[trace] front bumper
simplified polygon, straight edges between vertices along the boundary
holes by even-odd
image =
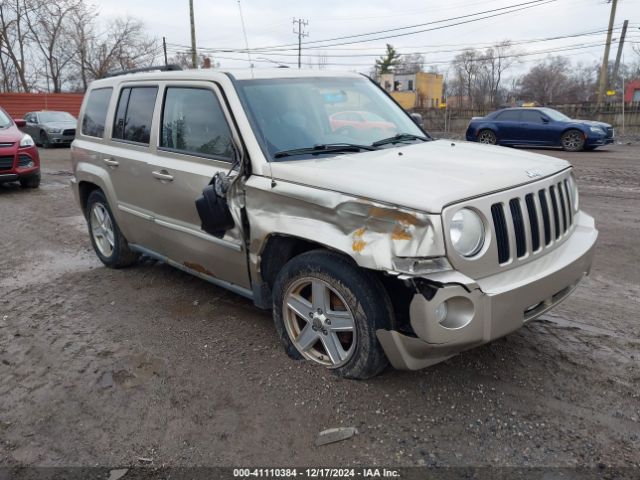
[[[585,143],[585,146],[602,146],[606,145],[613,144],[615,140],[613,135],[611,136],[604,136],[598,135],[600,136],[587,136]]]
[[[410,322],[416,336],[408,336],[396,331],[378,330],[376,334],[394,368],[415,370],[440,362],[462,351],[494,340],[518,329],[528,322],[538,317],[565,299],[590,270],[596,241],[598,234],[592,218],[581,211],[576,217],[576,227],[571,236],[561,246],[535,261],[497,274],[474,281],[470,279],[467,283],[446,283],[428,300],[423,294],[415,294],[410,305]],[[448,312],[447,319],[439,323],[436,312],[437,306],[447,300]]]
[[[40,165],[38,153],[36,147],[29,147],[22,149],[9,151],[9,152],[4,151],[0,152],[0,157],[6,159],[13,158],[5,166],[8,168],[0,168],[0,183],[12,182],[20,180],[22,178],[29,177],[36,175],[40,172]]]
[[[55,144],[70,144],[75,138],[75,134],[73,135],[65,135],[61,133],[48,133],[48,139],[50,143]]]

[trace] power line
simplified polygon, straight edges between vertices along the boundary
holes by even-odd
[[[517,58],[531,56],[550,54],[594,48],[603,46],[604,42],[596,42],[598,43],[579,44],[527,52],[516,53],[502,56],[502,58]],[[355,63],[337,63],[327,62],[326,65],[344,67],[364,67],[371,66],[371,64]],[[437,60],[430,62],[426,62],[424,66],[432,66],[445,65],[453,62],[455,59],[447,59],[445,60]],[[284,61],[277,61],[264,57],[260,61],[264,63],[275,63],[287,65],[296,65],[296,62]],[[217,56],[217,58],[229,60],[233,60],[242,61],[242,59],[235,57],[221,56]],[[481,56],[471,61],[481,62],[490,58]]]
[[[496,17],[550,3],[553,3],[559,0],[533,0],[526,2],[470,14],[429,22],[359,34],[343,36],[320,40],[316,40],[303,43],[306,48],[320,48],[366,42],[417,34],[451,27]],[[333,44],[313,45],[318,43],[335,41],[393,32],[448,22],[465,18],[470,19],[464,21],[432,28],[373,38],[356,40]],[[285,47],[291,47],[295,44],[282,44],[263,47],[263,51]],[[479,18],[469,18],[487,14],[492,14]]]
[[[517,40],[509,42],[511,46],[526,44],[539,43],[600,34],[608,31],[605,29],[586,32],[563,35],[559,36]],[[431,55],[437,53],[451,53],[460,52],[472,48],[478,48],[495,46],[497,42],[490,42],[492,43],[478,44],[471,47],[467,44],[456,44],[463,47],[456,49],[430,50],[420,51],[412,51],[405,53],[406,55],[413,54]],[[326,55],[330,57],[343,58],[375,57],[380,56],[380,51],[373,53],[348,54],[338,53],[327,53]],[[258,48],[252,50],[253,53],[260,54],[267,54],[271,56],[295,56],[298,54],[291,52],[291,49],[274,52],[265,52]],[[235,49],[215,48],[201,47],[200,50],[206,51],[212,53],[244,53],[245,49]],[[175,47],[188,48],[187,46],[176,44],[169,44]],[[431,45],[431,47],[448,46],[453,46],[455,45]]]

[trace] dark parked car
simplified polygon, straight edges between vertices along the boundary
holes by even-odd
[[[582,120],[574,120],[559,112],[550,108],[527,108],[507,108],[492,113],[484,117],[474,117],[469,124],[466,134],[466,140],[489,144],[513,145],[559,146],[568,151],[592,150],[600,146],[614,143],[614,130],[612,126],[601,122]]]
[[[40,111],[36,112],[30,112],[24,115],[26,125],[23,129],[26,133],[30,134],[35,141],[44,148],[58,144],[69,145],[74,140],[76,131],[77,119],[67,112],[59,111]]]
[[[0,183],[19,181],[22,188],[37,188],[40,183],[40,163],[38,150],[31,136],[20,131],[18,127],[24,127],[25,123],[22,119],[14,120],[0,107]]]

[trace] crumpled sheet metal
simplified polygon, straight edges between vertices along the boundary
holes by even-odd
[[[340,193],[280,181],[272,188],[270,179],[263,177],[251,177],[246,185],[247,212],[251,228],[250,254],[252,263],[258,264],[260,253],[268,236],[272,234],[288,235],[311,240],[349,255],[362,267],[380,270],[394,270],[393,259],[397,257],[432,257],[445,255],[440,216],[405,209],[354,197]]]

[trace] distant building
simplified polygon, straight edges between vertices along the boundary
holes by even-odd
[[[397,73],[381,74],[379,78],[380,85],[404,108],[408,110],[416,108],[438,108],[443,101],[443,75],[434,73],[418,72],[413,74]]]
[[[625,90],[624,101],[627,103],[635,102],[633,103],[640,103],[640,79],[631,81],[625,86]]]

